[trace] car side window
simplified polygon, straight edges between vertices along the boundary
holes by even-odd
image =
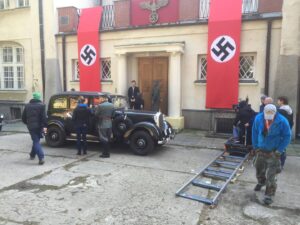
[[[67,107],[67,98],[62,97],[55,99],[53,102],[53,109],[66,109]]]
[[[70,100],[70,109],[75,109],[77,107],[78,101],[78,97],[71,97]]]

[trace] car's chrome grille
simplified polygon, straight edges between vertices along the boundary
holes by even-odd
[[[164,114],[160,113],[159,120],[159,125],[161,130],[164,130],[164,120],[163,115]]]

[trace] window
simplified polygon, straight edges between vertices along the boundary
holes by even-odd
[[[3,50],[3,62],[6,63],[12,63],[13,61],[13,48],[11,47],[4,47]]]
[[[74,81],[78,81],[80,80],[79,65],[79,61],[77,60],[73,60],[73,79]]]
[[[5,90],[13,90],[24,89],[25,74],[24,73],[24,51],[22,47],[16,46],[3,45],[2,47],[0,44],[0,89]]]
[[[25,7],[29,6],[29,0],[17,0],[17,7]]]
[[[243,14],[254,13],[258,11],[258,0],[243,0],[242,8],[242,12]]]
[[[207,61],[206,56],[200,56],[199,59],[199,73],[198,80],[206,80],[207,68]]]
[[[240,64],[239,79],[242,80],[254,80],[254,55],[243,55],[241,56],[240,57]]]
[[[0,0],[0,10],[7,9],[9,8],[9,0]]]
[[[111,59],[109,58],[104,58],[102,59],[101,60],[101,70],[102,68],[101,75],[101,80],[111,80]]]
[[[104,58],[100,60],[101,64],[101,80],[111,80],[111,59],[109,58]],[[73,60],[73,81],[79,81],[80,79],[79,62],[78,60]]]
[[[255,59],[255,55],[253,54],[241,54],[240,59],[239,78],[240,81],[254,81],[254,71],[255,63],[254,65]],[[199,58],[198,65],[199,63],[198,69],[199,67],[198,74],[198,80],[206,80],[207,72],[207,60],[206,55],[202,55],[204,56],[199,56]]]
[[[63,98],[58,98],[54,100],[53,105],[53,109],[66,109],[67,107],[67,98],[65,98],[61,97]]]
[[[69,16],[61,16],[60,19],[60,25],[68,25],[69,23]]]

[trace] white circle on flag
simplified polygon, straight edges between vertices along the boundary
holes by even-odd
[[[233,58],[236,52],[236,44],[234,40],[234,39],[229,36],[225,35],[224,35],[217,37],[213,42],[210,49],[211,56],[215,61],[219,63],[223,63],[227,62]]]
[[[97,58],[97,52],[94,46],[90,44],[86,44],[81,48],[80,55],[80,59],[82,63],[86,66],[92,66],[95,62]]]

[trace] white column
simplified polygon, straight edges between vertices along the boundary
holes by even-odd
[[[117,93],[123,95],[127,96],[127,67],[126,54],[118,54],[118,61],[117,78]]]
[[[169,71],[168,84],[169,82],[168,91],[168,111],[169,117],[180,117],[181,115],[181,52],[171,52],[170,58],[169,61]]]

